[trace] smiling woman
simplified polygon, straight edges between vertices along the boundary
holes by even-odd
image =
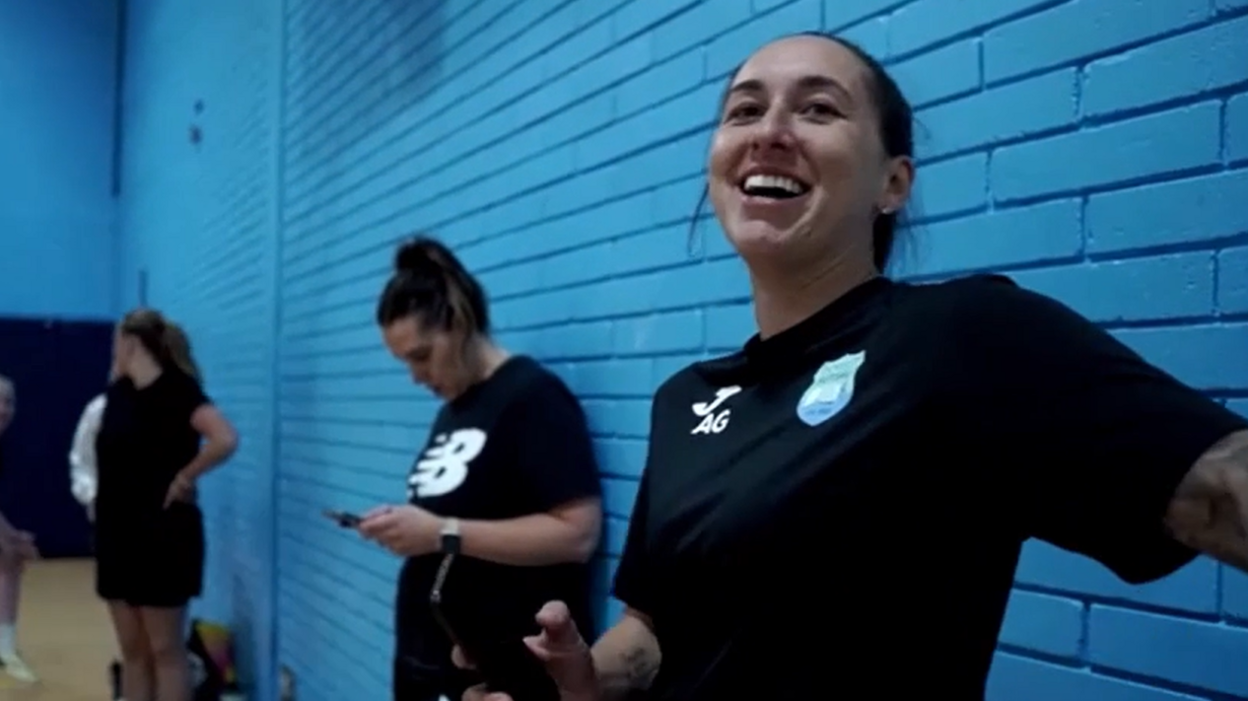
[[[813,699],[864,690],[857,695],[981,699],[1023,541],[1036,537],[1099,560],[1128,583],[1148,582],[1173,572],[1201,552],[1248,569],[1248,422],[1166,374],[1067,307],[996,276],[974,276],[931,285],[911,285],[884,277],[897,223],[914,181],[910,108],[887,73],[859,48],[836,38],[805,34],[775,39],[751,55],[728,83],[709,155],[707,194],[727,239],[749,269],[758,332],[735,353],[691,365],[663,382],[653,401],[648,455],[614,585],[626,615],[591,648],[548,607],[539,614],[547,633],[537,641],[566,698],[623,699],[630,690],[648,689],[647,699],[693,701],[732,698]]]
[[[738,69],[721,99],[719,121],[711,151],[708,185],[692,221],[696,222],[709,196],[717,211],[738,219],[775,219],[780,226],[798,232],[842,232],[850,225],[871,230],[870,238],[856,237],[843,242],[816,236],[805,246],[791,246],[795,255],[803,252],[825,254],[835,245],[840,259],[850,250],[868,245],[875,272],[887,269],[905,205],[914,181],[912,109],[894,80],[875,59],[852,43],[816,34],[803,34],[792,37],[837,45],[838,78],[830,74],[802,73],[808,66],[780,61],[747,63]],[[753,150],[751,133],[772,131],[781,141],[802,139],[806,146],[804,159],[784,155],[788,148]],[[742,225],[728,235],[742,256],[747,256],[760,244],[765,258],[766,242],[749,239],[760,230]],[[784,71],[799,73],[788,77],[782,92],[776,92],[777,79]],[[766,109],[772,103],[797,103],[787,110]],[[829,255],[817,256],[831,264]]]

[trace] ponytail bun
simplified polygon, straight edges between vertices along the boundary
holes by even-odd
[[[394,266],[396,272],[420,276],[442,276],[446,275],[445,256],[441,255],[442,245],[427,237],[418,237],[407,242],[400,246],[395,255]]]
[[[489,330],[489,311],[484,292],[478,282],[445,244],[427,235],[419,235],[399,245],[394,257],[394,273],[387,282],[378,301],[376,316],[378,324],[384,327],[405,316],[421,316],[424,322],[445,329],[460,328],[470,333],[486,334]]]

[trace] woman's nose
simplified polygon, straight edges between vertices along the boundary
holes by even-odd
[[[761,119],[756,124],[753,146],[757,148],[790,148],[793,143],[793,137],[791,121],[788,116],[780,110],[771,110]]]

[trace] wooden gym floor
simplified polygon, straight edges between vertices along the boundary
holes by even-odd
[[[102,701],[109,698],[108,666],[114,657],[115,643],[106,609],[94,592],[93,562],[86,560],[53,560],[33,563],[24,578],[18,630],[18,644],[25,660],[40,678],[36,684],[22,684],[0,672],[0,701]]]

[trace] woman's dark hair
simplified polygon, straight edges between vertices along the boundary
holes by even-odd
[[[402,318],[415,315],[424,323],[442,330],[458,328],[470,333],[488,334],[490,325],[487,301],[482,287],[447,247],[435,239],[425,236],[419,236],[402,244],[397,250],[394,261],[394,272],[384,287],[377,305],[376,320],[380,326],[387,326]]]
[[[132,311],[123,318],[119,328],[122,333],[135,337],[163,369],[175,368],[196,380],[201,381],[202,377],[198,366],[194,359],[189,338],[179,325],[169,320],[156,309],[141,308]]]
[[[857,44],[842,38],[820,32],[810,31],[787,35],[779,39],[800,36],[819,37],[837,43],[855,55],[864,65],[870,75],[870,96],[879,118],[878,128],[884,149],[889,157],[914,156],[912,108],[897,84],[881,64]],[[902,220],[902,212],[879,213],[874,221],[872,236],[873,260],[877,270],[884,271],[888,265]],[[709,196],[709,189],[704,189],[691,222],[691,235],[695,228]],[[727,99],[727,93],[742,66],[738,66],[729,77],[721,102]]]

